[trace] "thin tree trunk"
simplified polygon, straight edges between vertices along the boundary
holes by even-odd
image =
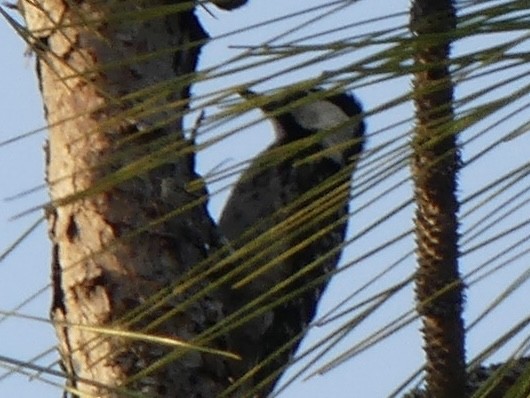
[[[208,248],[215,246],[215,228],[206,211],[205,201],[190,207],[206,192],[189,190],[186,185],[196,179],[191,143],[185,140],[182,131],[183,100],[189,96],[189,79],[169,85],[175,78],[194,72],[200,46],[190,47],[186,43],[207,38],[191,8],[177,13],[190,2],[168,6],[166,1],[106,1],[22,0],[22,6],[37,56],[38,69],[49,129],[47,152],[47,177],[51,199],[47,214],[53,247],[53,293],[52,318],[60,340],[59,346],[71,391],[79,395],[105,397],[128,396],[131,391],[149,396],[182,397],[215,397],[228,386],[224,360],[215,355],[189,352],[147,374],[129,379],[169,352],[168,348],[156,344],[107,335],[80,326],[111,326],[115,329],[140,331],[184,300],[192,291],[173,298],[158,308],[151,309],[126,322],[126,317],[156,293],[172,286],[193,266],[208,255]],[[147,332],[188,340],[219,320],[222,311],[219,303],[208,297],[194,303],[187,311],[178,313]]]
[[[458,227],[457,214],[459,206],[456,196],[456,180],[460,159],[452,122],[454,117],[452,108],[453,88],[448,67],[451,33],[455,30],[456,18],[452,0],[415,0],[412,6],[411,29],[416,36],[414,91],[417,120],[416,132],[413,141],[414,150],[412,168],[415,185],[415,197],[417,205],[416,224],[418,267],[416,281],[416,290],[419,311],[422,317],[424,344],[427,360],[426,372],[427,396],[435,398],[458,398],[464,396],[466,380],[465,373],[464,327],[462,318],[463,286],[458,269]]]

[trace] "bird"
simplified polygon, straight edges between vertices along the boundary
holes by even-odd
[[[361,105],[353,94],[315,88],[307,90],[288,90],[287,94],[261,95],[247,89],[241,90],[240,94],[248,103],[249,107],[259,107],[274,128],[275,140],[269,147],[255,157],[236,183],[222,211],[218,225],[221,234],[231,248],[234,259],[231,270],[234,279],[224,287],[222,301],[226,315],[237,313],[256,316],[226,333],[227,348],[242,358],[230,365],[230,376],[240,392],[230,396],[264,397],[271,393],[283,369],[293,356],[309,324],[314,317],[320,297],[339,261],[346,232],[352,176],[364,146],[365,130]],[[261,299],[260,303],[246,310],[244,306],[256,299]],[[256,315],[256,310],[265,306],[266,310]]]
[[[246,4],[248,0],[212,0],[210,1],[218,7],[224,10],[230,11],[234,9],[238,8]]]

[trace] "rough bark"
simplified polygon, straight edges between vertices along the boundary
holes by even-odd
[[[416,278],[416,293],[423,326],[424,348],[426,355],[426,373],[427,396],[435,398],[454,398],[463,397],[465,392],[465,364],[464,329],[462,317],[463,295],[463,286],[458,269],[458,201],[456,197],[457,175],[460,162],[456,136],[451,129],[454,116],[452,107],[453,89],[448,64],[451,36],[456,24],[455,10],[451,1],[415,0],[412,5],[411,29],[416,38],[414,86],[414,98],[416,109],[417,122],[413,145],[412,173],[415,184],[415,198],[417,205],[415,224],[416,228],[418,266]]]
[[[47,177],[51,199],[47,212],[50,236],[53,244],[53,294],[52,317],[59,339],[59,348],[71,393],[79,395],[106,397],[130,396],[131,391],[149,396],[180,397],[215,397],[228,386],[224,358],[185,350],[171,362],[147,372],[147,368],[172,350],[160,345],[102,334],[79,326],[109,326],[115,329],[142,331],[189,341],[221,317],[220,303],[206,296],[164,321],[161,317],[192,294],[189,290],[173,296],[157,308],[151,305],[131,320],[130,311],[139,308],[156,293],[170,288],[215,246],[215,226],[206,212],[203,188],[189,190],[189,183],[196,180],[192,145],[183,135],[181,113],[185,106],[181,100],[188,97],[190,80],[185,75],[194,71],[201,43],[207,37],[191,9],[184,9],[185,4],[172,6],[164,1],[107,1],[23,0],[21,4],[37,57],[40,84],[49,128],[47,151]],[[153,320],[160,320],[155,326],[145,329]]]
[[[468,381],[466,391],[468,397],[485,398],[524,397],[528,397],[530,393],[530,386],[524,382],[528,377],[530,370],[530,358],[517,358],[504,363],[485,366],[481,366],[471,369],[468,373]],[[427,398],[431,396],[423,389],[421,389],[405,394],[403,398]]]

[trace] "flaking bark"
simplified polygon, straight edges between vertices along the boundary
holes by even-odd
[[[156,309],[148,309],[133,320],[126,317],[157,293],[172,286],[216,245],[215,228],[200,198],[207,194],[202,187],[193,191],[188,184],[198,179],[194,171],[194,153],[182,132],[182,114],[189,91],[190,79],[185,75],[195,71],[200,45],[207,37],[191,9],[169,8],[166,1],[104,1],[24,0],[21,4],[37,57],[37,66],[49,130],[47,150],[47,177],[51,199],[47,212],[50,237],[53,244],[53,294],[52,317],[59,339],[59,347],[71,394],[104,397],[128,396],[130,391],[151,396],[180,397],[216,397],[228,384],[223,358],[194,351],[183,352],[175,360],[141,376],[130,379],[169,352],[169,348],[136,340],[109,336],[77,326],[108,326],[117,329],[143,331],[188,341],[222,317],[221,304],[207,296],[151,329],[144,329],[194,292],[190,291],[172,297]]]

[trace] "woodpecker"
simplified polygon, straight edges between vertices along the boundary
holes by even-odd
[[[273,390],[282,370],[294,353],[315,313],[319,299],[339,260],[346,230],[351,178],[364,144],[364,125],[361,106],[354,96],[344,93],[328,95],[322,88],[291,94],[277,100],[248,91],[240,93],[250,104],[259,107],[273,124],[276,138],[273,144],[255,158],[236,183],[219,220],[220,233],[226,238],[235,258],[232,271],[237,274],[224,290],[222,301],[228,316],[258,298],[262,297],[261,303],[248,310],[247,316],[268,305],[267,310],[228,333],[227,342],[229,350],[240,355],[243,360],[232,363],[231,378],[236,381],[252,370],[240,383],[239,393],[233,396],[248,396],[243,392],[262,384],[252,397],[265,397]]]
[[[227,10],[229,11],[240,7],[246,4],[248,0],[211,0],[211,2],[221,9]]]

